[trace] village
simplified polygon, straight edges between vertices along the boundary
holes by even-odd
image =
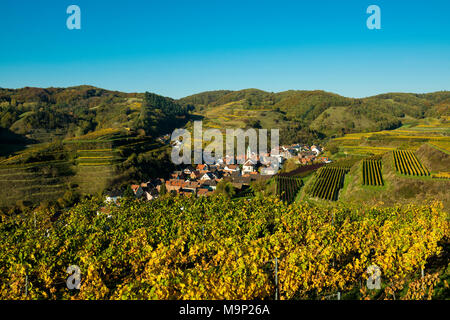
[[[274,154],[278,162],[276,165],[264,164],[268,162],[263,161],[262,156],[257,155],[248,148],[246,154],[240,157],[236,156],[235,161],[243,164],[234,164],[230,157],[226,157],[217,161],[213,164],[186,165],[185,167],[172,172],[169,179],[159,178],[137,184],[133,184],[130,186],[135,198],[150,201],[166,193],[176,194],[191,197],[209,196],[214,193],[218,184],[223,180],[231,182],[235,189],[241,191],[247,189],[253,181],[266,180],[277,174],[282,168],[284,163],[289,160],[301,165],[307,165],[321,163],[330,163],[329,157],[321,156],[323,148],[315,145],[307,146],[309,145],[294,144],[281,146]],[[106,202],[116,202],[119,198],[123,197],[123,192],[117,191],[106,193]]]

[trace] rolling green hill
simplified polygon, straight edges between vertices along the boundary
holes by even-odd
[[[272,93],[254,89],[247,89],[238,91],[216,91],[202,93],[180,99],[179,103],[195,105],[195,113],[204,118],[205,124],[214,127],[241,126],[249,127],[256,123],[267,128],[279,128],[284,132],[280,135],[287,138],[286,143],[310,137],[318,139],[328,136],[338,136],[347,133],[376,131],[397,128],[408,122],[428,117],[441,118],[443,122],[450,114],[450,92],[446,91],[424,94],[402,93],[389,93],[361,99],[347,98],[336,94],[323,91],[296,91],[292,90],[278,93]]]
[[[13,204],[17,201],[28,202],[35,202],[41,199],[54,200],[67,193],[82,195],[101,192],[105,189],[167,172],[172,167],[167,157],[167,152],[155,138],[176,128],[184,126],[189,118],[189,106],[184,106],[169,98],[150,93],[139,94],[110,91],[89,86],[80,86],[67,88],[46,88],[0,89],[0,187],[8,190],[0,195],[0,206]]]
[[[140,136],[134,133],[118,129],[106,129],[72,139],[65,139],[59,142],[35,144],[30,146],[12,156],[0,161],[0,188],[5,191],[0,194],[0,207],[7,207],[21,203],[38,204],[42,201],[57,201],[70,204],[69,198],[73,199],[83,195],[98,194],[111,187],[119,187],[134,181],[141,181],[169,173],[172,167],[168,157],[168,148],[150,137]]]
[[[13,133],[41,142],[47,142],[76,137],[102,129],[113,128],[126,128],[136,130],[143,130],[148,135],[156,135],[169,132],[175,128],[183,125],[188,114],[188,110],[170,98],[164,97],[151,93],[139,94],[110,91],[89,86],[80,86],[67,88],[49,88],[0,89],[0,127],[9,130]]]
[[[281,144],[297,142],[308,143],[323,142],[328,139],[350,135],[351,140],[345,141],[346,148],[375,147],[379,138],[368,137],[363,147],[352,138],[352,134],[399,128],[415,132],[417,144],[423,143],[419,136],[424,132],[431,134],[448,135],[447,126],[450,114],[450,92],[446,91],[424,94],[400,93],[389,93],[361,99],[349,98],[323,91],[300,91],[292,90],[276,93],[253,89],[235,91],[225,90],[204,92],[177,100],[152,93],[126,93],[87,86],[64,88],[45,88],[0,89],[0,188],[6,190],[0,197],[0,206],[26,201],[52,200],[79,195],[97,193],[109,188],[163,174],[171,170],[172,165],[168,157],[168,148],[156,142],[155,138],[176,128],[191,126],[192,120],[202,119],[205,128],[280,128]],[[400,135],[388,139],[383,135],[382,147],[396,146],[411,142]]]

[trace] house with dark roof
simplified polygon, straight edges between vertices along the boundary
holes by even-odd
[[[212,191],[216,189],[217,183],[216,179],[212,180],[204,180],[200,182],[201,184],[201,188],[205,188]]]
[[[185,175],[189,175],[196,170],[195,169],[193,166],[189,165],[183,170],[183,171]]]
[[[105,203],[113,203],[117,204],[117,201],[123,196],[123,192],[119,190],[113,190],[105,193]]]
[[[214,175],[212,172],[207,172],[203,174],[200,178],[200,180],[212,180],[216,179],[215,173]]]
[[[143,188],[139,185],[131,185],[131,188],[136,198],[140,198],[143,194],[144,193]]]
[[[196,170],[194,171],[190,174],[190,178],[194,180],[199,179],[202,175],[202,173],[200,171]]]
[[[147,201],[150,201],[154,199],[158,198],[159,194],[158,190],[155,188],[153,188],[146,191],[144,191],[144,195],[143,195]]]

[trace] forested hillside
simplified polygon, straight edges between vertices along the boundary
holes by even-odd
[[[142,129],[148,135],[155,135],[172,130],[178,126],[183,125],[185,118],[188,113],[187,108],[177,103],[172,99],[164,97],[151,93],[141,94],[110,91],[89,86],[81,86],[68,88],[26,88],[14,90],[10,89],[0,89],[0,127],[7,129],[16,134],[24,135],[39,142],[50,141],[60,138],[68,138],[80,136],[100,129],[111,128],[127,128],[135,130]]]
[[[402,93],[391,93],[360,99],[348,98],[324,91],[296,91],[292,90],[278,93],[272,93],[254,89],[247,89],[239,91],[217,91],[201,93],[181,99],[180,103],[194,105],[196,112],[211,121],[212,126],[219,124],[213,119],[222,117],[220,120],[224,125],[228,123],[236,124],[236,116],[247,114],[246,120],[242,119],[240,124],[244,126],[250,126],[255,123],[261,124],[265,127],[277,127],[283,130],[282,136],[286,143],[302,140],[322,139],[327,136],[338,136],[347,133],[375,131],[398,128],[406,121],[428,117],[433,117],[437,118],[450,115],[450,92],[446,91],[424,94]]]
[[[106,189],[120,186],[135,180],[143,180],[165,174],[173,167],[167,155],[167,148],[156,141],[156,137],[183,126],[189,118],[189,106],[182,106],[174,100],[151,93],[133,94],[109,91],[88,86],[69,88],[25,88],[16,90],[0,89],[0,186],[4,191],[0,196],[0,207],[23,207],[29,205],[58,200],[61,208],[71,204],[83,195],[100,193]]]

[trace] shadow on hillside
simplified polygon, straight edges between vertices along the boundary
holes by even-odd
[[[36,141],[15,133],[8,129],[4,128],[0,128],[0,157],[7,157],[17,152],[21,151],[25,149],[27,145],[31,144],[36,143]]]
[[[189,121],[202,121],[204,118],[204,116],[198,115],[190,114],[188,118],[186,119]]]

